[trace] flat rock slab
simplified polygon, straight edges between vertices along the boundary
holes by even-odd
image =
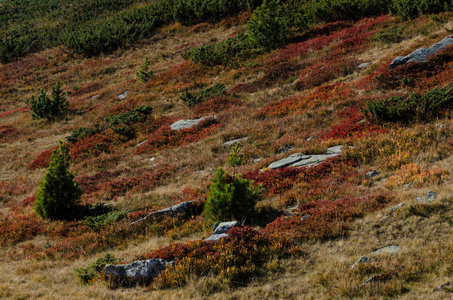
[[[328,148],[326,154],[308,154],[297,153],[290,156],[286,158],[276,161],[272,163],[267,167],[270,169],[276,169],[286,167],[304,167],[313,166],[318,164],[329,158],[339,156],[342,152],[343,146],[339,145],[334,147]]]
[[[224,222],[214,224],[214,229],[212,234],[210,234],[212,235],[203,241],[217,241],[228,236],[227,231],[232,228],[235,227],[239,226],[238,222],[236,221],[232,221],[228,222]]]
[[[392,244],[378,249],[370,253],[373,254],[387,254],[398,253],[400,251],[400,247],[398,245],[394,245]]]
[[[396,212],[394,211],[400,210],[400,208],[406,205],[406,203],[401,203],[391,209],[391,212]]]
[[[359,265],[367,263],[371,263],[373,260],[372,258],[364,257],[366,256],[361,256],[353,265],[351,268],[351,269],[355,269]]]
[[[139,261],[135,261],[129,264],[111,265],[105,265],[105,274],[110,278],[114,280],[119,280],[123,283],[127,285],[140,284],[145,284],[149,282],[154,278],[161,272],[165,270],[169,266],[174,266],[174,260],[164,260],[159,258],[157,259],[152,259]]]
[[[192,127],[197,125],[204,120],[210,118],[214,118],[214,120],[217,116],[215,115],[213,116],[207,116],[196,119],[190,119],[180,120],[173,123],[170,127],[171,130],[179,131],[180,130],[188,129]]]
[[[244,137],[240,138],[228,141],[223,144],[223,146],[227,147],[232,146],[238,143],[239,142],[243,141],[248,139],[248,137]]]
[[[427,62],[428,57],[433,55],[437,53],[443,49],[453,44],[453,34],[445,38],[441,41],[437,43],[430,47],[418,49],[406,56],[399,56],[395,58],[389,66],[388,69],[392,69],[400,65],[403,65],[410,62]]]
[[[370,65],[371,67],[371,62],[364,62],[366,63],[362,63],[358,66],[356,67],[359,69],[364,69],[369,67]]]
[[[134,224],[142,222],[150,218],[160,218],[168,216],[170,216],[174,217],[180,214],[184,214],[188,212],[189,210],[193,208],[193,201],[187,201],[175,205],[171,207],[160,210],[149,214],[141,219],[138,220],[130,224],[134,225]]]
[[[419,203],[424,203],[426,204],[431,203],[436,199],[438,194],[436,192],[430,191],[427,193],[423,195],[425,196],[421,197],[417,197],[416,200]]]

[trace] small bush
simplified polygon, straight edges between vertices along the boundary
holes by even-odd
[[[407,97],[398,96],[370,102],[366,103],[364,108],[362,108],[362,113],[372,121],[377,122],[395,122],[408,123],[420,121],[429,121],[441,115],[443,109],[451,108],[453,101],[453,87],[448,86],[441,88],[435,88],[429,91],[424,94],[414,93]]]
[[[148,81],[153,75],[153,73],[152,71],[148,71],[149,63],[149,61],[147,57],[143,65],[141,65],[140,69],[136,74],[136,78],[140,81],[144,83]]]
[[[39,185],[40,187],[36,195],[36,200],[34,204],[35,212],[40,216],[47,219],[61,219],[70,218],[78,208],[78,204],[82,191],[76,181],[74,181],[74,176],[69,170],[69,166],[70,158],[69,149],[60,142],[60,147],[56,150],[53,151],[49,166],[42,180]]]
[[[95,277],[100,275],[104,269],[107,264],[117,263],[121,261],[121,259],[115,258],[113,255],[109,254],[105,254],[104,256],[99,258],[94,262],[88,265],[87,267],[83,268],[78,268],[76,269],[77,277],[79,277],[84,284],[87,284],[91,282]]]
[[[61,88],[61,84],[59,81],[52,89],[52,100],[47,96],[45,90],[42,88],[37,100],[36,101],[33,95],[29,101],[32,114],[33,118],[38,119],[44,118],[48,120],[51,120],[58,117],[61,117],[67,114],[69,106],[64,93]]]
[[[222,168],[218,168],[216,172],[209,189],[209,194],[205,204],[205,216],[209,219],[215,221],[228,221],[232,220],[249,221],[255,217],[255,206],[257,202],[261,197],[262,191],[261,185],[255,188],[252,182],[240,177],[232,178],[226,175]]]
[[[197,94],[188,92],[187,91],[183,93],[183,95],[179,98],[190,108],[192,108],[203,101],[223,94],[226,92],[225,86],[222,84],[217,84],[204,90],[202,92]]]

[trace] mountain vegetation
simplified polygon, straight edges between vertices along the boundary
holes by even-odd
[[[2,254],[0,293],[2,299],[72,298],[155,299],[332,299],[445,299],[452,296],[453,276],[453,181],[453,121],[453,46],[447,46],[426,58],[389,68],[393,60],[453,38],[453,2],[444,0],[244,0],[113,0],[73,1],[1,0],[0,7],[0,248]],[[105,275],[105,266],[152,259],[171,260],[172,264],[151,280],[135,285]],[[216,241],[204,241],[222,221],[239,221]],[[181,213],[178,204],[191,208]],[[280,160],[280,167],[270,166]]]

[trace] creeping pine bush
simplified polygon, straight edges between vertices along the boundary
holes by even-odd
[[[182,94],[180,98],[189,108],[192,108],[203,101],[203,100],[208,99],[224,94],[226,91],[225,85],[221,84],[217,84],[215,85],[210,87],[204,90],[197,94],[198,93],[191,93],[187,91]]]
[[[365,105],[362,109],[362,113],[372,121],[377,122],[395,122],[408,123],[420,121],[430,121],[442,114],[442,110],[451,108],[453,104],[453,85],[449,85],[445,87],[437,87],[429,91],[424,94],[414,93],[405,98],[400,96],[387,98],[380,100],[368,102]]]
[[[34,96],[29,100],[30,106],[32,113],[33,118],[38,119],[44,118],[48,120],[51,120],[55,118],[64,116],[68,112],[69,104],[66,99],[65,94],[61,88],[61,84],[59,81],[52,89],[52,100],[46,95],[46,91],[43,89],[41,89],[40,96],[39,94],[37,101]]]
[[[71,217],[71,213],[74,213],[78,207],[79,201],[82,191],[76,181],[74,181],[74,176],[69,170],[69,165],[70,159],[69,148],[63,145],[61,141],[58,149],[53,151],[49,166],[42,180],[39,185],[40,187],[36,195],[36,200],[34,204],[34,211],[40,216],[47,219],[63,219]]]
[[[94,262],[88,265],[87,267],[83,268],[77,268],[76,271],[77,275],[83,283],[87,284],[92,281],[95,277],[100,275],[107,264],[117,263],[122,260],[117,258],[116,258],[111,254],[106,253],[103,257],[98,258],[95,262]]]

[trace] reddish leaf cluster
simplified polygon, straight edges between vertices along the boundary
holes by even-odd
[[[8,141],[11,137],[13,137],[17,136],[20,132],[18,129],[12,126],[8,125],[0,125],[0,143],[4,143]]]
[[[197,115],[201,115],[211,113],[218,113],[227,109],[233,106],[240,106],[243,102],[239,99],[230,95],[220,95],[215,97],[196,105],[193,111]]]
[[[30,169],[34,170],[35,169],[42,168],[46,168],[49,166],[51,155],[52,157],[53,150],[59,149],[58,148],[58,146],[51,149],[43,151],[41,154],[39,154],[37,158],[27,166]]]

